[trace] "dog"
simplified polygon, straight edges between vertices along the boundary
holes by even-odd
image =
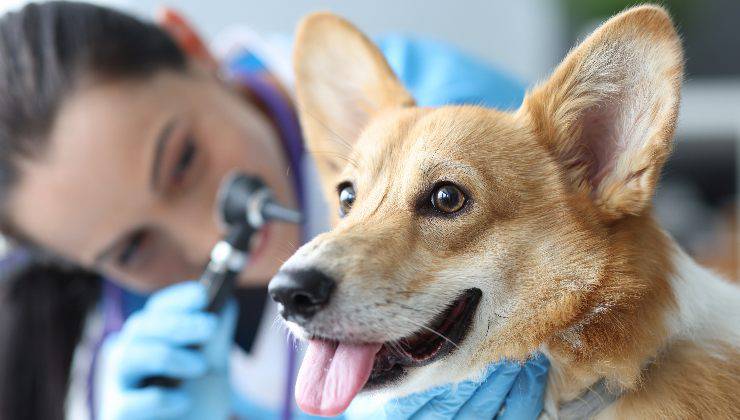
[[[629,9],[611,18],[568,54],[548,79],[529,91],[519,109],[511,113],[474,106],[417,107],[373,43],[347,21],[328,13],[311,14],[299,24],[294,53],[297,105],[302,128],[319,171],[323,192],[335,211],[332,230],[315,237],[286,261],[268,288],[293,333],[310,343],[295,387],[299,407],[312,414],[333,415],[342,412],[359,392],[375,390],[396,397],[444,383],[480,378],[487,365],[502,358],[523,361],[540,351],[550,359],[544,417],[558,418],[740,418],[740,289],[696,264],[657,223],[651,214],[651,200],[663,165],[670,153],[678,112],[684,61],[680,39],[669,15],[661,7],[646,5]]]

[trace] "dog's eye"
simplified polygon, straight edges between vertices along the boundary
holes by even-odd
[[[452,184],[444,184],[434,189],[431,196],[431,202],[433,207],[438,211],[449,214],[454,213],[462,209],[466,202],[466,198],[463,192],[456,186]]]
[[[351,184],[346,184],[339,187],[339,209],[340,217],[344,217],[350,210],[355,200],[355,190]]]

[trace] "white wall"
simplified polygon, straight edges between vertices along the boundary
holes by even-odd
[[[100,3],[112,5],[149,17],[153,16],[160,4],[165,3],[184,12],[190,20],[194,21],[206,36],[212,37],[230,25],[247,24],[258,31],[279,32],[290,32],[300,17],[312,11],[329,10],[343,15],[371,34],[391,32],[409,32],[426,35],[451,42],[511,72],[522,81],[529,82],[544,77],[562,55],[563,22],[555,0],[378,0],[369,1],[347,0],[262,0],[172,0],[165,2],[161,0],[96,0]],[[26,2],[21,0],[0,0],[0,9],[13,7]]]

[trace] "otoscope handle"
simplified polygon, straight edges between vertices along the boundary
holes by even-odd
[[[232,294],[238,273],[233,271],[217,272],[206,270],[199,281],[207,286],[209,295],[209,302],[206,308],[206,312],[218,313]],[[140,388],[151,386],[170,388],[178,387],[182,381],[177,378],[162,376],[151,376],[143,379],[139,384]],[[196,345],[192,345],[186,347],[193,350],[198,350],[200,347]],[[212,285],[215,287],[208,287],[208,285]],[[222,285],[217,288],[216,285]]]
[[[248,259],[246,251],[250,240],[255,231],[251,226],[245,224],[233,229],[228,236],[214,247],[211,253],[211,260],[198,281],[206,287],[208,295],[208,304],[205,311],[212,313],[219,313],[233,292],[238,275],[246,264]],[[169,388],[173,388],[182,384],[180,379],[163,376],[151,376],[144,379],[139,383],[139,387],[155,386]],[[197,350],[199,346],[188,346],[188,348]]]

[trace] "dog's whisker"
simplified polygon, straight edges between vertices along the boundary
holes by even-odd
[[[299,101],[294,104],[301,112],[308,116],[322,126],[325,130],[331,134],[330,138],[335,141],[341,145],[345,146],[349,150],[353,149],[351,143],[345,139],[337,133],[327,124],[307,109],[301,106]]]
[[[397,314],[397,316],[406,321],[431,333],[436,335],[444,340],[449,343],[456,348],[460,348],[456,343],[446,336],[431,328],[415,321],[402,315]]]
[[[329,134],[328,139],[344,147],[348,151],[352,151],[354,148],[353,144],[333,130],[329,125],[303,107],[300,106],[300,104],[296,103],[296,107],[303,113],[308,116],[315,121],[325,129]],[[335,154],[344,159],[351,164],[357,168],[359,168],[358,162],[348,157],[338,153]],[[309,151],[312,153],[318,153],[315,151]]]
[[[282,322],[282,318],[279,314],[275,314],[271,327],[271,329],[276,330],[282,329],[287,330],[288,330],[286,325]]]
[[[272,260],[281,266],[288,260],[286,258],[272,257]]]
[[[315,156],[318,155],[322,155],[333,156],[343,160],[356,168],[359,168],[359,164],[357,161],[350,157],[341,153],[334,151],[323,150],[309,149],[308,151]]]
[[[396,305],[400,306],[402,308],[410,311],[419,312],[423,314],[424,315],[435,316],[439,313],[430,309],[424,308],[415,308],[396,301]]]
[[[386,342],[386,346],[387,344],[393,351],[399,354],[403,354],[404,352],[399,342],[395,342],[391,341],[390,342]]]

